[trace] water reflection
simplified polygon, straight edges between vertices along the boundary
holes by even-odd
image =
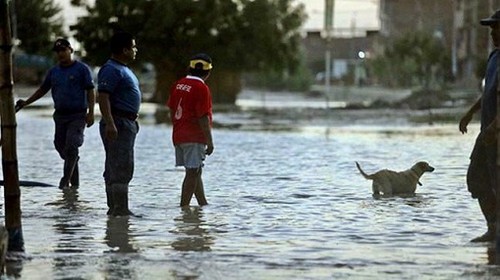
[[[52,206],[56,206],[60,209],[64,211],[66,211],[71,214],[75,214],[80,208],[80,203],[78,200],[79,196],[78,189],[71,188],[67,188],[63,190],[62,191],[62,195],[59,199],[54,202],[50,202],[45,205]]]
[[[110,249],[107,253],[114,253],[114,255],[110,256],[106,263],[105,273],[106,275],[106,279],[137,279],[134,268],[132,264],[132,257],[126,257],[121,254],[130,253],[135,253],[138,251],[132,244],[130,236],[130,218],[126,216],[117,217],[109,216],[107,222],[105,238],[105,243]]]
[[[6,262],[5,271],[5,275],[14,279],[17,279],[21,277],[24,263],[22,260],[17,260],[19,261],[8,261]]]
[[[55,213],[53,228],[58,235],[59,239],[54,249],[56,256],[54,259],[54,263],[55,271],[60,271],[63,275],[66,267],[82,267],[85,265],[85,261],[81,258],[69,257],[75,254],[81,254],[85,252],[82,237],[82,233],[88,230],[87,225],[83,222],[86,219],[81,219],[80,206],[78,190],[73,188],[67,188],[62,191],[62,195],[60,199],[53,203],[49,203],[49,205],[54,205],[59,207],[59,210]]]
[[[63,190],[63,193],[61,203],[61,209],[64,209],[73,212],[77,211],[79,207],[78,196],[79,198],[78,190],[73,188],[68,188]]]
[[[179,236],[176,240],[172,242],[171,246],[176,250],[181,251],[210,251],[211,247],[210,246],[214,244],[214,238],[209,235],[209,231],[202,226],[207,222],[203,219],[203,212],[201,207],[184,207],[181,211],[181,216],[174,218],[175,229],[171,232]]]
[[[390,195],[372,194],[372,198],[373,197],[375,201],[388,201],[392,203],[397,203],[400,201],[409,206],[416,207],[425,207],[429,202],[428,203],[429,198],[427,198],[422,195],[413,193],[414,194],[406,194]]]
[[[500,252],[497,253],[494,243],[489,243],[487,246],[487,257],[488,261],[487,264],[495,266],[496,275],[499,276],[500,276],[500,267],[497,265],[500,265]]]
[[[496,248],[493,246],[488,246],[487,249],[488,265],[496,265],[496,261],[497,257],[496,252]]]
[[[115,217],[109,216],[107,222],[106,234],[105,238],[106,244],[112,249],[108,252],[125,253],[133,253],[138,251],[131,243],[129,231],[130,221],[128,216],[119,217]]]

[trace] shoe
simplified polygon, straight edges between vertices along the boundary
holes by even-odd
[[[128,203],[128,185],[114,184],[112,187],[112,200],[113,208],[110,208],[107,214],[116,217],[121,216],[125,216],[142,217],[142,215],[138,215],[133,213],[129,208]]]
[[[471,240],[470,242],[476,243],[479,242],[489,242],[494,241],[496,236],[495,231],[496,230],[488,229],[488,231],[482,235]]]

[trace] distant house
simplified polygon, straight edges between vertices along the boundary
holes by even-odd
[[[409,32],[416,30],[428,31],[445,41],[447,45],[451,45],[452,39],[453,22],[454,14],[454,4],[455,0],[441,0],[437,1],[433,0],[380,0],[379,12],[380,22],[380,35],[386,38],[394,38],[399,37]]]
[[[360,65],[365,57],[371,53],[376,33],[376,31],[366,33],[366,36],[360,37],[335,37],[328,41],[321,31],[311,31],[306,33],[303,39],[302,44],[305,53],[307,66],[316,75],[317,81],[324,79],[324,72],[326,67],[325,54],[327,49],[331,51],[332,80],[341,81],[350,83],[354,82],[353,77],[356,67]]]
[[[416,30],[428,31],[441,40],[449,48],[451,56],[451,69],[457,83],[466,86],[476,86],[480,77],[481,60],[485,60],[491,47],[489,41],[489,30],[478,23],[480,19],[490,16],[495,9],[500,9],[500,0],[380,0],[379,12],[380,20],[380,36],[388,40],[396,38],[406,33]]]
[[[500,9],[500,0],[456,0],[454,3],[455,12],[454,31],[455,38],[453,48],[454,68],[458,81],[467,84],[478,85],[484,74],[485,63],[489,53],[493,48],[490,36],[490,29],[480,25],[479,21],[492,15],[495,10]]]
[[[492,48],[492,44],[489,37],[489,28],[479,25],[479,20],[490,16],[495,10],[500,9],[500,0],[379,0],[380,30],[368,31],[364,36],[342,37],[335,35],[329,45],[325,39],[321,31],[308,32],[303,41],[307,64],[313,73],[322,73],[325,68],[325,53],[326,49],[331,49],[334,78],[346,77],[360,61],[357,55],[360,51],[365,52],[368,56],[378,50],[383,49],[386,44],[402,36],[407,33],[419,30],[428,32],[443,42],[450,51],[451,59],[450,68],[457,84],[466,87],[474,87],[478,85],[484,71],[484,64]]]

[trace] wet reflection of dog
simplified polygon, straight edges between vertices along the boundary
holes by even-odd
[[[356,165],[361,174],[367,179],[372,180],[372,189],[374,195],[380,195],[381,192],[385,195],[406,194],[411,194],[416,192],[417,184],[422,185],[419,181],[420,177],[426,172],[433,172],[435,168],[431,166],[426,162],[422,161],[416,163],[409,169],[398,172],[386,169],[377,172],[369,175],[364,172],[357,161]]]

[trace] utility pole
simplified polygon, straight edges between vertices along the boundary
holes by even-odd
[[[0,106],[2,147],[2,167],[4,179],[4,192],[5,226],[8,232],[8,252],[24,252],[24,244],[21,220],[20,193],[18,171],[18,167],[16,141],[16,128],[17,126],[15,113],[13,93],[12,52],[13,46],[11,34],[9,0],[0,0]]]
[[[331,50],[333,30],[334,9],[335,1],[333,0],[325,0],[325,11],[324,26],[326,39],[325,62],[325,90],[326,102],[327,111],[329,108],[329,101],[331,90],[331,83],[330,79],[332,75],[332,59]]]
[[[457,79],[458,72],[457,59],[457,38],[458,38],[457,34],[459,29],[459,25],[461,24],[458,20],[458,13],[461,12],[463,16],[463,10],[459,11],[457,8],[458,6],[456,2],[457,1],[452,1],[453,20],[452,24],[452,28],[451,53],[451,67],[453,79]]]

